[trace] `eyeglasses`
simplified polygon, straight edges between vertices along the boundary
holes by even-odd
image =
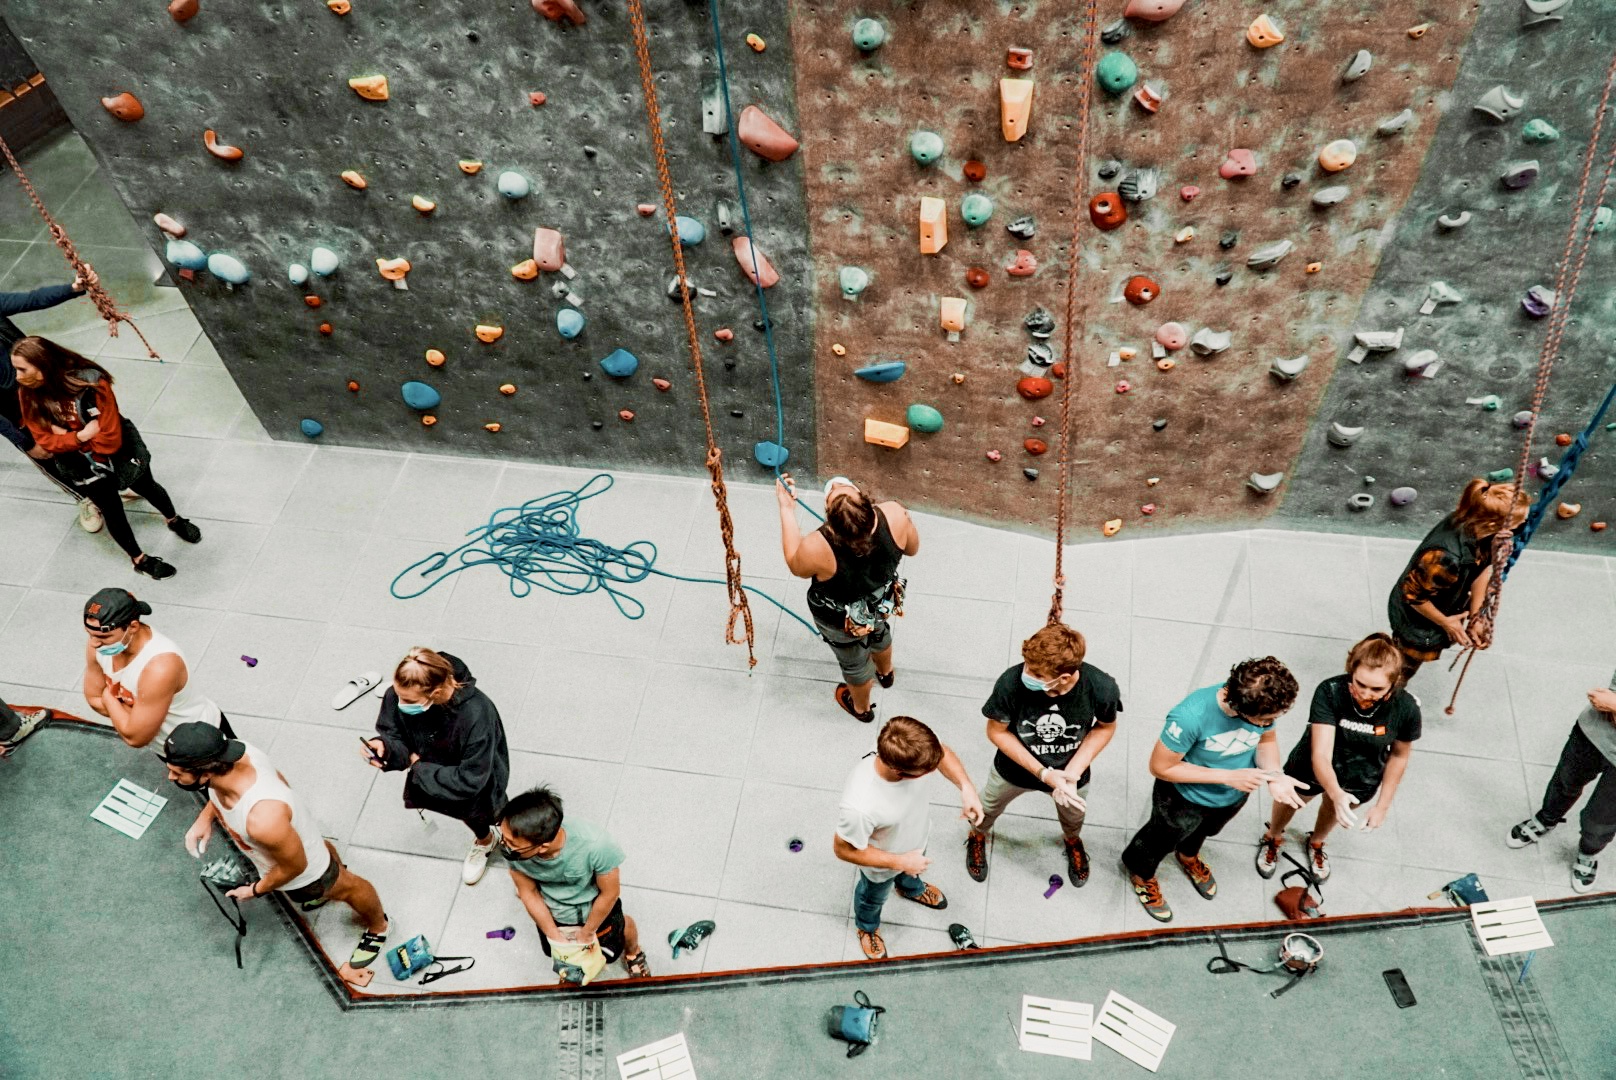
[[[543,846],[542,844],[533,844],[526,850],[519,850],[511,843],[507,839],[502,830],[498,832],[498,842],[502,855],[508,858],[523,859],[535,857]]]

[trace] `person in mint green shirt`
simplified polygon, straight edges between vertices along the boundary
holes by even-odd
[[[1170,711],[1149,762],[1154,781],[1151,816],[1123,851],[1122,860],[1139,901],[1150,916],[1165,923],[1174,917],[1155,875],[1161,860],[1171,851],[1199,894],[1210,901],[1216,894],[1216,879],[1199,854],[1204,839],[1215,835],[1238,814],[1253,791],[1266,784],[1276,802],[1298,808],[1303,804],[1297,790],[1308,786],[1284,774],[1274,723],[1293,706],[1299,690],[1296,679],[1276,657],[1243,660],[1232,668],[1225,683],[1194,691]]]
[[[636,923],[623,913],[619,867],[626,855],[603,829],[587,822],[563,818],[562,799],[543,785],[513,797],[500,812],[498,826],[500,850],[508,862],[518,897],[537,925],[545,955],[550,955],[550,939],[567,940],[570,930],[579,942],[598,941],[608,962],[621,959],[631,979],[650,976],[647,959],[639,944]]]

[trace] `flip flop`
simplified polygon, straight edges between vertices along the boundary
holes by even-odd
[[[710,920],[701,920],[684,929],[676,930],[669,934],[669,941],[673,951],[673,957],[677,959],[681,950],[692,951],[699,945],[702,940],[716,930],[716,924]]]
[[[342,710],[381,683],[381,675],[375,672],[368,672],[348,680],[332,699],[332,709]]]

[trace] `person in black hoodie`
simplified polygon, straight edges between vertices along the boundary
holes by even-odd
[[[499,835],[493,824],[506,799],[509,764],[507,742],[499,712],[458,657],[417,646],[398,664],[377,716],[377,738],[363,740],[370,765],[385,771],[407,770],[403,804],[412,809],[429,810],[463,821],[477,838],[463,865],[463,881],[470,886],[481,880]]]

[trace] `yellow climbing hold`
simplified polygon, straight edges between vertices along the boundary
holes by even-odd
[[[864,440],[868,443],[895,449],[905,446],[909,440],[910,429],[906,426],[884,422],[872,419],[865,419]]]
[[[428,349],[425,354],[425,359],[428,364],[434,367],[441,367],[446,361],[446,356],[442,351],[435,349]]]
[[[462,159],[457,162],[460,171],[467,175],[476,175],[483,167],[483,162],[479,160]]]
[[[385,101],[389,99],[390,93],[387,77],[383,75],[371,75],[373,76],[358,77],[348,80],[348,85],[362,98],[372,101]]]
[[[366,179],[357,170],[348,170],[341,173],[341,179],[351,187],[357,190],[365,190],[368,186]]]
[[[756,52],[761,53],[766,49],[766,43],[764,39],[755,33],[748,33],[745,38],[746,44]]]
[[[1249,43],[1253,46],[1260,49],[1270,48],[1283,42],[1285,37],[1281,30],[1266,14],[1261,14],[1249,25],[1246,36]]]
[[[534,280],[538,275],[539,270],[537,262],[531,258],[512,266],[510,270],[513,277],[519,280],[527,281]]]
[[[422,214],[431,214],[437,207],[436,203],[419,195],[412,196],[411,206]]]
[[[1103,536],[1110,537],[1114,536],[1121,531],[1123,524],[1122,519],[1118,518],[1114,518],[1105,522],[1102,527]]]

